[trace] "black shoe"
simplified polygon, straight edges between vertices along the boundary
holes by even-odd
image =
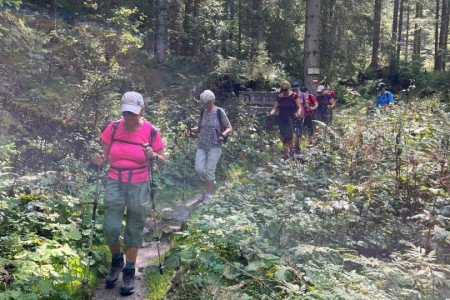
[[[114,288],[116,283],[117,283],[119,276],[122,271],[124,267],[124,261],[123,254],[120,258],[114,259],[113,260],[112,259],[110,272],[107,274],[105,282],[106,286],[106,288],[110,289]]]
[[[302,153],[300,149],[296,149],[293,153],[292,157],[297,160],[298,160],[302,157]]]
[[[123,283],[121,287],[121,294],[124,295],[130,295],[134,293],[135,291],[134,287],[135,273],[135,269],[124,268],[123,271],[123,279],[122,277]]]

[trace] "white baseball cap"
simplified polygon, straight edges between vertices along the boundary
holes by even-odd
[[[319,85],[317,88],[317,92],[319,93],[323,91],[325,88],[323,85]]]
[[[213,92],[210,90],[204,90],[200,95],[200,100],[205,104],[212,100],[215,100],[215,96]]]
[[[129,111],[135,114],[140,114],[141,111],[144,106],[144,102],[143,98],[141,94],[133,91],[128,92],[122,95],[120,107],[121,112]]]

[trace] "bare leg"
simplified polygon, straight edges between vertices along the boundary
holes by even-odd
[[[208,194],[212,195],[214,192],[214,185],[215,187],[214,181],[206,180],[205,183],[205,192]]]
[[[126,257],[126,261],[131,263],[135,263],[137,258],[138,252],[138,247],[126,247],[125,252]]]
[[[118,241],[114,244],[109,246],[110,251],[112,255],[117,254],[121,252],[121,245],[119,240],[116,240]]]

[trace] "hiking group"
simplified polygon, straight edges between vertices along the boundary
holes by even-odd
[[[326,126],[331,126],[333,118],[333,110],[337,103],[337,98],[334,90],[327,90],[324,85],[319,85],[316,90],[316,95],[310,93],[305,86],[301,88],[298,82],[291,83],[288,81],[283,81],[280,87],[280,92],[276,98],[274,105],[268,116],[273,116],[278,112],[277,122],[279,129],[283,146],[282,154],[284,161],[290,157],[299,158],[301,154],[301,143],[303,135],[303,129],[307,129],[309,143],[314,144],[313,137],[315,133],[315,128],[314,123],[318,124],[321,123]],[[375,106],[385,108],[395,102],[393,94],[386,90],[386,83],[380,82],[377,86],[378,93],[376,97]]]
[[[105,288],[114,288],[122,272],[122,283],[120,289],[121,295],[130,295],[134,293],[135,272],[138,249],[143,241],[143,229],[150,207],[153,208],[155,227],[154,232],[160,263],[160,274],[162,269],[156,220],[153,180],[153,169],[163,167],[166,161],[165,145],[159,132],[152,124],[143,119],[144,107],[144,100],[141,94],[133,91],[123,94],[120,105],[122,119],[110,123],[100,135],[102,149],[92,157],[92,161],[98,168],[98,176],[103,165],[109,163],[105,188],[104,203],[103,233],[112,257],[110,270],[105,279]],[[279,94],[269,115],[275,115],[278,111],[278,123],[282,141],[284,158],[301,153],[302,128],[306,129],[310,143],[313,143],[314,129],[314,119],[330,127],[332,120],[332,114],[337,100],[333,91],[327,91],[323,85],[318,85],[315,96],[295,81],[292,85],[286,80],[281,85]],[[199,178],[204,182],[205,191],[202,203],[208,205],[214,192],[216,167],[222,153],[222,146],[227,140],[233,129],[224,109],[216,106],[214,92],[206,90],[199,95],[202,106],[197,126],[188,129],[185,134],[186,139],[197,134],[198,138],[194,169]],[[379,94],[376,99],[376,105],[386,106],[395,101],[393,95],[386,91],[385,83],[380,83],[377,87]],[[92,222],[94,224],[98,193],[98,177]],[[123,236],[124,252],[120,239],[124,216],[125,224]],[[91,254],[93,228],[91,228],[89,258]],[[296,139],[294,143],[294,132]]]
[[[267,115],[272,116],[278,112],[277,119],[283,145],[283,150],[282,152],[284,160],[290,157],[298,158],[301,153],[301,143],[303,132],[303,127],[307,130],[309,142],[313,144],[314,128],[314,120],[322,122],[329,126],[332,120],[332,111],[336,104],[336,99],[334,91],[327,91],[323,85],[318,86],[316,92],[316,96],[308,91],[306,87],[300,88],[300,84],[295,82],[291,85],[289,81],[284,81],[280,87],[280,93],[276,98],[273,108]]]

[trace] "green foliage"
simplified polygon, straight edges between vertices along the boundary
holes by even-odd
[[[17,8],[22,2],[21,0],[0,0],[0,8],[4,6],[13,6]]]
[[[87,200],[92,198],[95,187],[84,184],[77,197],[56,193],[52,186],[46,186],[46,182],[42,181],[39,186],[32,187],[36,190],[40,190],[44,193],[38,195],[24,194],[17,197],[4,195],[0,195],[0,230],[3,234],[0,238],[0,267],[7,270],[0,279],[0,287],[4,299],[38,299],[82,299],[88,296],[90,292],[90,286],[97,284],[96,275],[105,271],[106,255],[107,247],[94,247],[91,263],[91,273],[87,275],[87,249],[90,232],[90,218],[92,206]],[[95,227],[94,245],[102,245],[100,226],[98,223]],[[9,278],[13,280],[3,280]]]
[[[219,189],[219,195],[213,203],[201,209],[191,221],[187,230],[178,234],[166,262],[166,268],[177,270],[168,296],[172,299],[206,299],[213,295],[218,299],[416,299],[420,298],[441,299],[448,297],[450,269],[447,248],[450,244],[448,205],[448,164],[450,153],[448,144],[449,116],[435,99],[413,101],[367,115],[361,114],[361,107],[344,110],[337,117],[334,128],[319,130],[319,144],[310,147],[304,152],[306,164],[298,164],[291,161],[279,163],[270,152],[272,140],[266,138],[260,147],[261,138],[253,129],[253,121],[244,112],[231,144],[227,144],[225,156],[248,151],[239,161],[228,165],[229,178],[233,180]]]

